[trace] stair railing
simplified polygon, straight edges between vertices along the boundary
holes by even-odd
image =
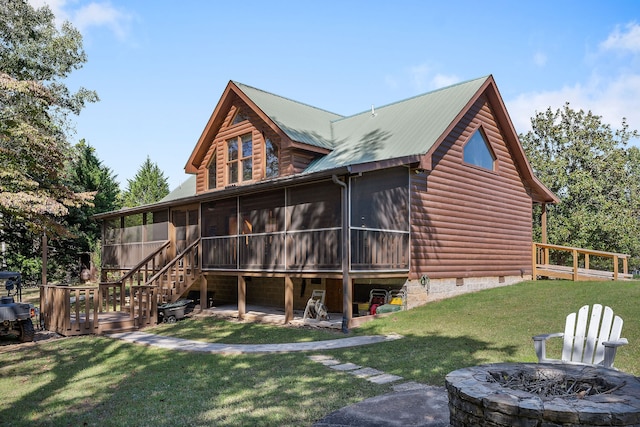
[[[130,308],[130,304],[126,300],[126,287],[140,286],[144,284],[149,277],[153,275],[164,266],[168,258],[168,252],[171,245],[171,241],[167,239],[159,248],[142,259],[137,265],[127,272],[116,281],[102,282],[100,284],[99,306],[100,312],[117,311],[125,311]]]
[[[148,286],[153,286],[157,288],[157,293],[158,303],[174,302],[200,277],[199,258],[199,248],[200,238],[198,238],[159,271],[144,284]]]

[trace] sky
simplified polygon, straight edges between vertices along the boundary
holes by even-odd
[[[568,102],[573,109],[591,110],[614,128],[620,128],[624,117],[631,128],[640,130],[640,2],[633,0],[605,1],[542,0],[538,1],[324,0],[257,1],[187,0],[29,0],[36,8],[47,3],[59,22],[70,21],[82,34],[88,61],[64,82],[73,90],[83,87],[96,91],[101,99],[73,118],[76,131],[70,142],[84,139],[95,148],[97,157],[112,171],[123,190],[148,157],[162,170],[172,190],[187,179],[184,166],[230,79],[322,109],[348,116],[477,77],[493,75],[517,133],[529,131],[531,117],[550,108],[556,110]]]

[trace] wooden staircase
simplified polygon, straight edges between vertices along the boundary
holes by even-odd
[[[202,278],[199,262],[199,238],[171,260],[170,258],[171,241],[167,241],[133,268],[117,279],[109,281],[103,279],[98,286],[92,285],[72,287],[68,286],[42,285],[40,295],[41,315],[46,329],[67,336],[133,331],[143,327],[157,324],[158,304],[177,301],[190,287]]]
[[[200,238],[192,243],[182,252],[169,262],[153,276],[146,281],[145,286],[156,288],[157,300],[158,304],[174,302],[180,298],[194,283],[201,279],[202,275],[199,265],[199,254],[198,254]]]

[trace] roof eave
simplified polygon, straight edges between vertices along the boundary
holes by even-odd
[[[353,173],[351,166],[341,166],[339,167],[315,172],[307,174],[298,174],[260,182],[248,185],[228,186],[223,189],[207,192],[159,203],[129,208],[124,208],[117,211],[106,212],[92,216],[95,219],[100,220],[127,215],[132,215],[140,213],[164,209],[192,203],[199,203],[229,197],[237,196],[243,194],[249,194],[289,186],[293,184],[298,184],[325,179],[335,175],[347,175]]]

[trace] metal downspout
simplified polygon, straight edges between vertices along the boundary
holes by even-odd
[[[342,197],[342,236],[341,240],[342,254],[343,297],[343,307],[342,332],[348,333],[349,329],[349,325],[352,318],[352,292],[349,273],[350,262],[349,237],[348,197],[348,185],[344,182],[339,180],[335,173],[332,177],[332,181],[336,184],[342,187],[341,193]]]

